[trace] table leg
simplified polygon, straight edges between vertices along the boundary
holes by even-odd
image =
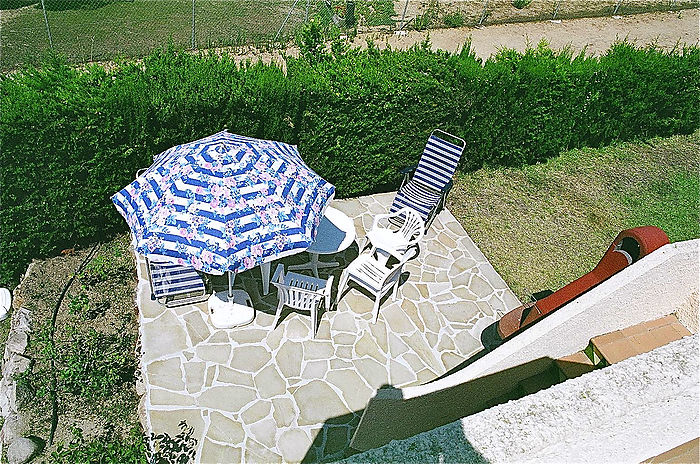
[[[269,292],[270,275],[271,263],[267,262],[261,265],[261,271],[263,291],[263,295],[267,295]]]

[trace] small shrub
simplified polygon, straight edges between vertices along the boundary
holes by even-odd
[[[522,9],[526,7],[530,4],[532,0],[512,0],[512,5],[517,9]]]
[[[148,460],[146,441],[140,427],[133,427],[126,437],[122,437],[113,430],[109,429],[99,436],[89,439],[84,438],[82,429],[76,427],[72,430],[73,438],[67,445],[60,443],[47,461],[52,464],[85,463],[120,464],[128,463],[137,464],[145,464],[152,461]]]
[[[461,12],[457,11],[458,12],[454,12],[446,14],[442,17],[442,21],[445,27],[451,28],[456,27],[461,27],[466,24],[466,20]]]

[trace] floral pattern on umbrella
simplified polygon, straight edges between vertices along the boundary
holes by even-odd
[[[126,220],[135,238],[137,251],[146,255],[153,255],[212,274],[220,274],[227,271],[240,272],[285,256],[303,251],[312,243],[325,208],[334,195],[336,189],[304,164],[295,145],[240,136],[224,131],[203,139],[174,147],[160,154],[153,165],[134,181],[112,197],[114,204]]]

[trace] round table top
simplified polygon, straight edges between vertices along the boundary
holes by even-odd
[[[317,232],[315,240],[306,251],[319,254],[333,254],[347,249],[354,241],[356,237],[354,222],[349,217],[339,210],[329,206],[326,209],[325,214],[320,223]]]

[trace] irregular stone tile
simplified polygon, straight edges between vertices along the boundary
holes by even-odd
[[[197,345],[208,338],[211,334],[209,326],[204,319],[201,312],[197,310],[186,314],[183,317],[193,347]]]
[[[355,334],[340,333],[333,337],[333,341],[335,344],[342,345],[354,345],[356,338]]]
[[[212,345],[202,344],[195,347],[195,352],[198,358],[204,361],[212,362],[218,364],[227,364],[231,353],[231,346],[227,344],[223,345]]]
[[[290,426],[293,422],[297,415],[296,411],[294,407],[294,403],[290,398],[284,397],[272,399],[273,409],[273,417],[279,428]]]
[[[335,356],[338,358],[346,360],[350,360],[354,358],[353,353],[353,347],[351,346],[338,346],[335,350]]]
[[[473,337],[466,331],[460,331],[454,338],[454,342],[457,349],[464,355],[468,355],[476,351],[481,348],[481,343]]]
[[[353,411],[363,409],[366,405],[373,392],[354,370],[334,370],[327,373],[326,380],[339,388],[342,392],[343,397],[349,409]]]
[[[414,372],[410,369],[402,364],[392,359],[390,362],[390,384],[397,387],[400,387],[416,381],[416,376]]]
[[[475,301],[477,298],[475,294],[469,291],[468,287],[463,285],[459,286],[455,286],[451,291],[451,292],[456,298],[464,300]]]
[[[189,346],[186,333],[182,324],[170,311],[166,311],[161,316],[154,320],[143,324],[142,335],[141,339],[142,343],[142,360],[145,362],[164,357],[168,355],[177,355],[181,352],[187,350]]]
[[[269,449],[252,438],[247,438],[245,444],[244,463],[265,463],[269,464],[282,462],[282,457]]]
[[[237,385],[254,387],[255,385],[253,380],[253,376],[249,373],[239,371],[223,366],[219,366],[218,369],[217,381],[226,384]]]
[[[428,272],[424,271],[421,276],[421,281],[424,282],[428,283],[435,282],[435,278],[436,274],[433,272]]]
[[[149,285],[141,285],[139,290],[140,302],[140,312],[142,316],[146,319],[152,319],[156,318],[162,314],[167,310],[165,306],[160,304],[155,301],[150,300],[151,293]]]
[[[298,377],[301,372],[301,364],[303,357],[303,348],[301,343],[289,341],[284,341],[275,356],[275,360],[278,367],[285,377]]]
[[[266,338],[269,333],[269,330],[257,329],[251,328],[249,329],[239,329],[232,332],[232,338],[240,344],[255,343],[261,342]]]
[[[364,332],[361,338],[356,342],[355,347],[355,351],[358,357],[368,355],[372,357],[382,364],[386,362],[386,357],[381,353],[379,347],[376,342],[371,336],[368,332]]]
[[[369,314],[373,311],[374,300],[372,299],[361,290],[357,289],[358,290],[350,290],[343,299],[344,301],[355,318],[359,315]]]
[[[255,325],[266,328],[269,330],[273,330],[273,325],[275,322],[275,316],[273,312],[273,314],[269,314],[262,311],[256,311],[255,320]]]
[[[430,347],[434,347],[436,346],[438,341],[438,337],[435,333],[429,332],[425,332],[425,338],[427,342]]]
[[[432,349],[427,343],[424,337],[419,333],[417,332],[408,336],[403,336],[402,339],[410,346],[426,365],[435,371],[440,372],[443,366],[438,361],[435,354]]]
[[[265,341],[265,344],[273,351],[279,347],[284,334],[282,328],[276,328],[278,329],[268,331]]]
[[[328,426],[325,431],[325,441],[323,451],[325,457],[329,457],[340,453],[349,447],[349,429],[345,426]]]
[[[238,412],[244,406],[248,404],[256,398],[256,393],[254,389],[241,386],[214,386],[201,393],[197,399],[197,406],[229,412]]]
[[[426,328],[434,332],[439,332],[441,326],[440,321],[436,312],[436,307],[430,302],[422,302],[418,304],[418,311],[422,321]]]
[[[440,339],[436,349],[440,352],[441,352],[449,350],[454,350],[455,346],[452,340],[449,336],[445,335],[443,335]]]
[[[325,382],[318,380],[314,380],[309,383],[301,386],[297,388],[293,395],[300,411],[298,419],[298,424],[302,426],[307,425],[316,425],[324,422],[327,418],[347,414],[350,412],[337,395]]]
[[[263,400],[257,400],[250,405],[246,410],[241,413],[241,420],[247,425],[254,423],[263,419],[269,415],[272,405],[271,401]]]
[[[487,301],[478,301],[477,304],[481,310],[483,314],[490,317],[494,315],[497,311],[503,312],[505,308],[504,307],[502,302],[494,295]]]
[[[324,317],[323,314],[320,319],[315,338],[318,340],[331,340],[331,336],[330,325],[328,317]]]
[[[185,379],[186,389],[189,394],[200,392],[204,384],[204,375],[206,364],[203,362],[198,362],[193,361],[184,363]]]
[[[234,447],[212,442],[205,438],[200,455],[196,462],[204,464],[234,463],[238,463],[241,459],[242,451],[240,447]]]
[[[191,396],[177,393],[157,388],[151,388],[149,396],[151,405],[185,406],[193,406],[195,402]]]
[[[219,330],[219,331],[214,332],[206,342],[212,344],[217,343],[230,343],[230,340],[231,341],[227,332],[223,330]]]
[[[377,345],[383,354],[388,354],[387,331],[385,322],[382,320],[378,320],[377,322],[368,326],[371,333]]]
[[[285,462],[301,462],[307,454],[308,451],[311,446],[311,442],[308,436],[302,430],[296,429],[289,429],[282,433],[278,442],[278,448]]]
[[[434,254],[428,254],[425,258],[423,262],[428,265],[436,269],[441,269],[446,268],[448,264],[447,262],[447,258],[442,257]]]
[[[210,421],[209,427],[206,436],[215,441],[227,443],[233,445],[242,443],[245,437],[245,433],[241,424],[237,421],[231,419],[222,414],[217,411],[211,411],[209,415]]]
[[[440,303],[438,306],[438,310],[444,315],[446,319],[452,322],[466,322],[480,312],[479,308],[476,303],[468,301],[461,301],[463,302],[451,303]]]
[[[488,282],[478,275],[472,275],[472,277],[469,285],[469,289],[481,298],[485,298],[489,296],[494,290],[492,286]]]
[[[395,333],[410,333],[416,329],[404,311],[399,306],[393,305],[389,305],[380,313],[388,324],[391,331]]]
[[[353,366],[352,362],[337,358],[334,358],[330,360],[330,368],[333,369],[339,369],[351,367]]]
[[[357,330],[354,317],[350,314],[346,312],[337,312],[331,323],[331,330],[335,332],[346,332],[354,334]]]
[[[444,293],[448,295],[452,287],[451,283],[439,283],[437,282],[429,285],[429,289],[432,299],[434,299],[438,296]]]
[[[323,359],[328,359],[333,355],[334,351],[332,343],[325,341],[313,340],[309,340],[303,344],[304,360]]]
[[[302,375],[303,379],[323,379],[325,375],[328,370],[328,362],[325,360],[319,360],[317,361],[313,361],[307,362],[303,370]]]
[[[425,364],[419,356],[413,352],[408,352],[402,355],[402,359],[409,365],[414,372],[418,372],[426,368]]]
[[[150,408],[149,413],[151,426],[154,434],[168,433],[172,438],[181,432],[179,425],[180,421],[185,421],[188,427],[192,427],[194,430],[192,436],[200,442],[205,430],[205,425],[200,410],[187,408],[162,410]]]
[[[310,324],[306,324],[307,321],[302,321],[301,316],[297,314],[291,314],[287,316],[286,324],[285,331],[285,337],[290,340],[304,340],[310,337],[311,333],[310,332],[311,329]]]
[[[475,260],[469,257],[465,256],[461,256],[453,262],[449,269],[449,276],[452,277],[466,273],[471,269],[477,264]]]
[[[382,385],[388,383],[388,372],[386,368],[375,360],[371,358],[364,358],[353,360],[355,366],[357,371],[372,388],[378,388]]]
[[[422,299],[425,299],[429,298],[429,293],[428,286],[423,283],[419,283],[415,285],[418,290]]]
[[[250,426],[249,429],[252,433],[253,438],[269,448],[274,448],[276,444],[276,440],[275,440],[277,429],[276,422],[272,419],[265,419]]]
[[[181,366],[181,362],[179,357],[175,357],[164,360],[154,361],[149,364],[146,371],[148,382],[150,385],[176,391],[180,391],[185,388],[185,384],[183,378]]]
[[[388,335],[390,352],[392,357],[397,357],[403,353],[409,350],[409,348],[398,336],[393,334],[394,333],[389,333]]]
[[[464,358],[460,356],[450,352],[443,352],[441,356],[441,360],[446,371],[448,371],[463,362]]]
[[[270,361],[271,357],[270,352],[265,347],[244,345],[233,348],[230,367],[246,372],[257,372]]]
[[[419,301],[421,297],[420,293],[414,284],[410,282],[406,282],[401,288],[401,294],[403,298],[415,301]]]
[[[206,388],[211,387],[212,384],[215,377],[217,365],[209,365],[206,371],[206,375],[204,385]]]
[[[458,236],[467,236],[466,232],[459,222],[455,220],[451,220],[445,223],[446,230],[447,229],[448,229],[453,233]]]
[[[431,369],[424,369],[416,374],[418,384],[421,385],[429,382],[435,379],[438,375],[430,370]]]
[[[412,301],[408,300],[404,300],[402,303],[402,308],[406,314],[415,326],[422,333],[425,329],[424,325],[418,314],[418,309],[416,305]]]
[[[440,283],[444,283],[446,282],[451,283],[446,270],[441,270],[437,273],[436,278],[436,282]]]
[[[456,242],[446,234],[438,234],[437,239],[440,243],[444,245],[447,249],[452,250],[456,248],[457,246],[457,242]]]
[[[439,237],[444,234],[438,234],[438,240],[434,240],[430,242],[428,248],[430,252],[446,259],[451,259],[450,253],[446,247],[439,241]]]
[[[431,299],[433,303],[443,303],[445,302],[454,301],[454,297],[452,293],[449,291],[436,295]]]
[[[259,372],[254,378],[256,387],[261,398],[268,398],[286,393],[286,384],[283,378],[282,378],[274,364],[270,364]]]

